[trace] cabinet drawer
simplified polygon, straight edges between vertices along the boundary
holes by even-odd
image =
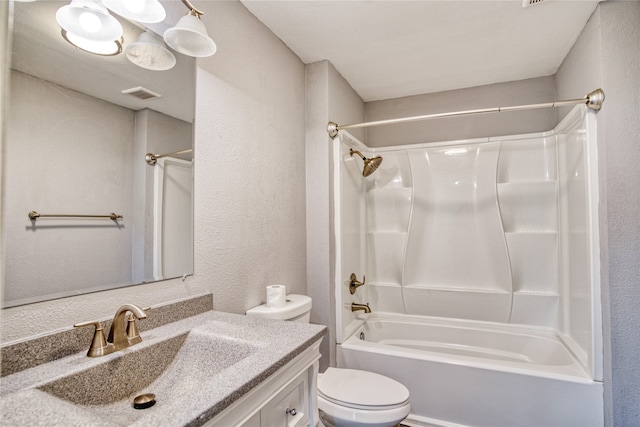
[[[267,426],[300,427],[309,425],[309,396],[308,373],[305,371],[269,401],[261,411],[261,426]]]

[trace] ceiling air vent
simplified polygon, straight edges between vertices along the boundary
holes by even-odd
[[[136,87],[128,89],[122,91],[123,94],[128,94],[142,100],[147,100],[159,98],[163,95],[158,94],[147,89],[142,87]]]
[[[543,2],[546,0],[523,0],[523,4],[522,5],[524,8],[529,7]]]

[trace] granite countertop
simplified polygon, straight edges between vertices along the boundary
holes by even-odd
[[[118,352],[95,358],[88,358],[85,351],[0,378],[0,424],[7,425],[123,426],[174,425],[202,425],[240,398],[284,365],[322,338],[326,331],[325,326],[293,322],[276,321],[213,311],[203,313],[156,328],[141,332],[143,342]],[[88,387],[79,387],[75,395],[67,398],[77,404],[55,397],[57,384],[64,384],[71,373],[76,377],[86,376]],[[142,410],[133,409],[132,398],[143,393],[155,393],[157,402],[153,407]],[[113,390],[120,390],[123,398],[113,402],[100,399],[114,400]],[[177,354],[174,361],[166,366],[158,366],[172,359],[165,354]],[[156,359],[140,357],[144,353],[155,354]],[[164,373],[158,378],[154,377],[153,370]],[[133,383],[141,380],[142,385]],[[127,360],[137,360],[133,364]]]

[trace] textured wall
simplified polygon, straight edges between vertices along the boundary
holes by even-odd
[[[640,82],[639,78],[640,62],[640,50],[637,45],[640,38],[640,2],[604,2],[600,8],[601,16],[603,87],[607,95],[607,103],[603,110],[605,117],[605,167],[608,245],[607,250],[611,331],[613,422],[615,426],[640,425],[640,353],[637,346],[640,341],[640,288],[637,281],[640,276],[640,190],[640,170],[637,165],[640,158]]]
[[[329,334],[322,344],[321,351],[323,355],[320,364],[321,372],[331,365],[335,366],[335,348],[332,344],[335,340],[335,297],[333,289],[335,265],[332,223],[332,194],[331,141],[326,130],[328,121],[343,122],[358,122],[364,119],[364,103],[346,81],[327,60],[307,65],[306,76],[307,108],[306,127],[306,151],[307,173],[306,183],[307,199],[307,275],[308,293],[313,299],[312,322],[330,325]]]
[[[198,62],[196,107],[195,198],[195,270],[198,283],[206,282],[213,292],[215,309],[240,313],[266,301],[265,285],[284,284],[290,293],[306,293],[305,186],[305,69],[301,61],[265,27],[238,2],[210,2],[206,11],[211,20],[206,22],[220,48],[215,55]]]

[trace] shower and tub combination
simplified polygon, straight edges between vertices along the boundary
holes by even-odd
[[[554,130],[539,133],[448,142],[370,148],[333,123],[333,145],[336,270],[335,276],[337,356],[338,367],[371,371],[396,379],[411,390],[411,412],[406,424],[418,426],[595,426],[603,425],[602,355],[597,201],[596,112],[588,105],[576,105]],[[369,304],[372,313],[351,310],[353,304]]]

